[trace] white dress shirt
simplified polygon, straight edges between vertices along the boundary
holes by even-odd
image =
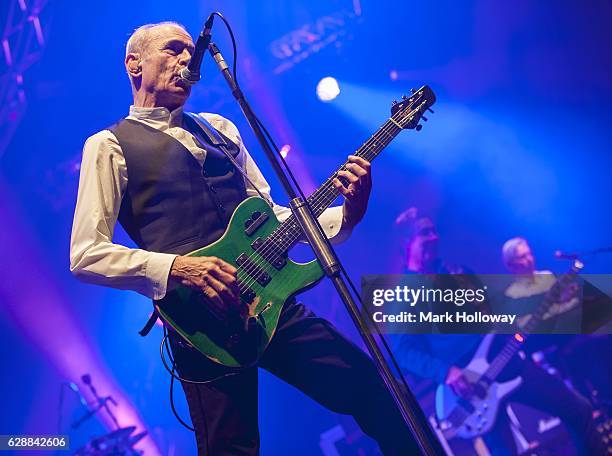
[[[135,291],[153,299],[162,299],[166,294],[170,269],[176,255],[142,250],[113,243],[114,230],[128,178],[126,165],[122,150],[114,134],[108,130],[102,130],[87,139],[84,146],[80,174],[78,194],[73,223],[70,247],[70,269],[78,278],[91,283]],[[183,109],[179,108],[171,112],[164,107],[146,108],[131,106],[128,119],[136,120],[165,133],[180,141],[202,166],[206,158],[206,150],[200,147],[194,136],[182,127]],[[243,144],[236,126],[228,120],[216,114],[200,113],[204,118],[239,147],[240,151],[237,159],[252,182],[267,199],[271,202],[269,185]],[[335,242],[343,241],[351,231],[342,227],[342,206],[336,206],[326,210],[319,218],[326,235]],[[291,214],[290,209],[274,204],[272,209],[281,222]],[[245,178],[246,196],[260,196],[255,189]]]

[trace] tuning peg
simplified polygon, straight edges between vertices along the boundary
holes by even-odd
[[[424,116],[421,116],[421,119],[426,122],[429,120]]]
[[[412,88],[410,90],[412,94],[416,93],[416,89]]]
[[[402,99],[405,100],[409,99],[408,98],[406,95],[402,95]]]
[[[415,127],[416,131],[420,131],[422,129],[422,125],[419,124]]]
[[[397,103],[398,105],[398,101],[397,100],[393,100],[392,102],[392,106],[396,105]]]
[[[431,113],[435,113],[434,112],[431,108],[427,108],[427,111]]]

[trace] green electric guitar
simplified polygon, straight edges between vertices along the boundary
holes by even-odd
[[[288,252],[302,237],[301,229],[293,214],[280,224],[271,208],[263,198],[249,197],[237,207],[223,236],[214,243],[190,253],[189,256],[217,256],[238,269],[238,285],[240,292],[240,308],[222,319],[213,313],[203,294],[186,287],[179,287],[164,300],[155,302],[160,317],[191,345],[215,362],[232,367],[242,367],[256,364],[274,335],[283,305],[290,297],[318,283],[324,274],[316,260],[303,264],[297,263],[288,258]],[[403,129],[421,129],[420,120],[428,120],[422,116],[435,103],[435,96],[430,87],[424,86],[399,102],[394,102],[391,111],[391,116],[354,154],[371,162],[395,137]],[[331,182],[337,175],[337,171],[325,181],[307,200],[317,217],[335,201],[339,194]],[[345,169],[346,163],[338,170]]]

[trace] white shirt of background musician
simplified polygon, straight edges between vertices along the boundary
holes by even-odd
[[[514,281],[505,291],[505,295],[513,299],[519,299],[547,293],[553,286],[556,283],[557,279],[551,271],[543,270],[545,271],[535,271],[533,276],[528,278],[520,278]],[[545,320],[566,312],[576,307],[580,302],[579,296],[564,293],[561,298],[567,298],[560,302],[550,304],[548,310],[543,314],[542,319]],[[519,327],[523,327],[531,318],[531,313],[518,318],[517,321]]]
[[[146,251],[117,244],[112,241],[122,199],[126,189],[128,177],[124,156],[115,135],[108,130],[103,130],[88,138],[84,146],[80,172],[79,187],[70,243],[70,269],[78,277],[86,282],[135,291],[153,299],[163,299],[168,289],[168,276],[173,260],[177,255]],[[165,133],[177,140],[203,165],[207,151],[200,147],[192,134],[182,128],[183,108],[171,112],[165,108],[143,108],[131,106],[128,119],[136,120]],[[240,148],[238,159],[252,182],[270,202],[270,187],[245,147],[235,125],[228,120],[216,114],[202,113],[203,117]],[[342,206],[328,208],[319,218],[326,235],[335,243],[344,240],[351,231],[342,227]],[[273,203],[273,211],[282,222],[290,215],[290,209]],[[260,196],[257,192],[245,179],[247,196]]]

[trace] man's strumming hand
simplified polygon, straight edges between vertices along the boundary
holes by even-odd
[[[447,376],[445,382],[452,390],[456,395],[465,398],[469,398],[473,393],[473,387],[463,374],[463,370],[456,366],[451,366],[448,371]]]
[[[237,282],[237,271],[235,267],[217,257],[198,257],[178,256],[174,261],[170,271],[170,277],[184,286],[200,291],[208,298],[213,308],[212,310],[222,318],[226,316],[229,309],[238,308],[239,298],[239,292]]]

